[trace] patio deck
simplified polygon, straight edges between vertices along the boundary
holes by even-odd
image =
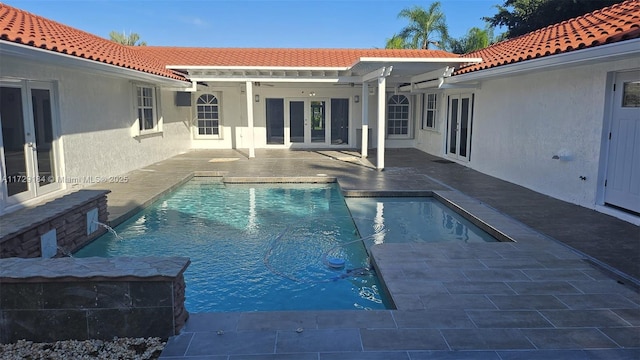
[[[640,294],[636,291],[640,272],[640,231],[639,227],[600,213],[554,199],[453,163],[437,162],[438,158],[413,149],[397,149],[386,152],[386,171],[379,172],[353,152],[323,151],[256,150],[256,159],[248,159],[243,151],[229,150],[193,151],[130,173],[128,184],[100,184],[112,191],[109,197],[110,222],[117,223],[199,171],[230,177],[291,177],[327,175],[336,177],[343,190],[434,190],[512,236],[518,242],[465,245],[455,244],[386,244],[375,246],[371,251],[379,272],[396,303],[397,310],[375,311],[326,311],[193,314],[182,333],[169,341],[162,355],[166,359],[423,359],[429,358],[484,359],[600,358],[615,359],[640,358]]]

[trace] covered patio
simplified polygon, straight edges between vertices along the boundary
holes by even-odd
[[[269,86],[269,97],[287,99],[314,98],[324,86],[323,97],[332,99],[335,93],[330,86],[345,86],[354,89],[349,95],[350,105],[359,108],[355,111],[347,111],[349,138],[355,137],[354,127],[359,130],[359,151],[362,158],[368,158],[368,148],[377,148],[375,165],[378,170],[385,169],[385,156],[386,140],[389,136],[387,101],[389,94],[415,95],[443,87],[446,79],[451,76],[455,68],[463,64],[473,64],[481,62],[482,58],[464,58],[441,51],[406,51],[396,57],[381,57],[380,55],[394,55],[390,53],[378,53],[374,50],[350,51],[358,52],[356,61],[346,66],[336,66],[348,58],[354,58],[353,54],[346,56],[338,50],[331,50],[330,57],[343,57],[343,59],[307,59],[304,55],[311,56],[313,50],[301,49],[295,64],[289,64],[292,59],[255,59],[248,55],[246,59],[236,59],[232,49],[218,49],[218,58],[204,62],[189,59],[186,63],[168,65],[167,68],[182,74],[193,84],[186,92],[207,91],[218,86],[239,85],[244,96],[242,113],[246,114],[246,141],[242,143],[248,149],[248,158],[256,158],[256,148],[269,147],[269,139],[263,147],[256,133],[256,111],[259,110],[261,127],[269,128],[269,103],[263,114],[264,93],[260,91]],[[288,147],[295,146],[293,138],[294,116],[292,107],[287,115],[287,108],[276,110],[283,113],[283,146]],[[306,146],[315,148],[332,145],[323,135],[318,139],[322,142]],[[408,126],[413,127],[419,106],[415,105],[408,119]],[[301,90],[297,98],[284,91],[278,92],[280,88],[296,88]],[[374,123],[375,144],[369,144],[369,128]],[[304,114],[304,127],[308,128],[312,115]],[[269,58],[272,49],[262,49],[260,55]],[[309,137],[310,130],[301,130],[300,136]],[[476,86],[462,83],[454,86],[461,88]],[[329,133],[331,125],[325,130],[324,124],[322,131]],[[266,129],[267,138],[270,129]],[[177,58],[181,55],[171,55]]]

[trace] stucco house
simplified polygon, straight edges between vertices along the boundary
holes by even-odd
[[[163,47],[128,47],[0,3],[0,155],[1,161],[0,214],[87,185],[97,178],[120,175],[192,149],[241,149],[256,162],[255,149],[290,148],[357,149],[367,158],[369,149],[376,149],[374,162],[379,170],[385,169],[384,148],[415,148],[554,197],[640,224],[640,2],[631,0],[461,56],[437,50],[201,48]]]

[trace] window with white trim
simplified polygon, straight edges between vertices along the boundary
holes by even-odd
[[[217,97],[211,94],[202,94],[197,100],[197,134],[203,136],[219,136],[219,102]]]
[[[437,95],[432,93],[430,94],[424,94],[423,101],[423,109],[422,124],[421,129],[434,129],[436,126],[437,101]]]
[[[158,130],[156,90],[155,87],[137,85],[136,87],[137,107],[137,117],[139,125],[139,129],[141,133],[145,132],[156,131]]]
[[[409,136],[409,101],[407,97],[403,95],[393,95],[388,99],[387,114],[387,134],[390,136]]]

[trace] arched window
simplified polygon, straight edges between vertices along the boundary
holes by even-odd
[[[197,117],[198,135],[219,135],[219,101],[213,94],[202,94],[197,100]]]
[[[387,124],[387,135],[409,135],[409,101],[407,97],[403,95],[392,95],[388,101]]]

